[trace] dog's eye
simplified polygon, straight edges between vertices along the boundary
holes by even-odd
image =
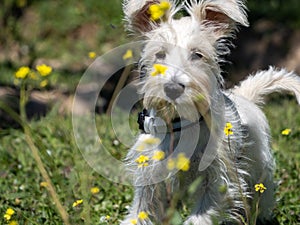
[[[198,60],[203,58],[203,54],[201,52],[197,51],[193,51],[191,54],[190,59],[193,60]]]
[[[164,51],[160,51],[155,54],[155,55],[157,59],[165,59],[166,55],[166,52]]]

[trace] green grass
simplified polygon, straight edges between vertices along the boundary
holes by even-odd
[[[70,216],[71,224],[82,224],[89,219],[92,224],[108,224],[108,223],[100,223],[100,217],[108,215],[111,217],[110,224],[117,224],[117,220],[125,214],[125,208],[131,200],[132,191],[130,187],[116,184],[106,180],[87,166],[76,146],[73,143],[71,123],[71,117],[60,117],[53,113],[39,121],[31,123],[33,133],[33,137],[39,148],[41,156],[59,196]],[[0,191],[1,195],[0,202],[0,224],[5,224],[3,217],[7,208],[12,207],[16,212],[12,219],[17,220],[20,224],[62,224],[62,221],[58,215],[46,189],[40,185],[43,180],[38,170],[25,141],[24,136],[21,130],[7,129],[9,130],[1,130],[0,149]],[[114,146],[112,142],[116,139],[111,132],[108,137],[103,143],[108,146],[109,150],[117,155],[126,153],[125,149],[121,146]],[[96,119],[103,126],[99,126],[99,133],[103,136],[110,124],[104,121],[103,117]],[[84,204],[74,207],[71,206],[77,199],[82,199],[88,203],[88,208],[84,209]],[[98,187],[101,192],[93,195],[89,190],[93,187]]]
[[[50,114],[38,121],[30,122],[35,142],[39,148],[42,159],[56,189],[60,199],[70,215],[71,224],[116,224],[126,214],[126,207],[130,204],[133,192],[131,187],[110,182],[91,169],[84,161],[74,142],[72,135],[72,124],[70,116],[58,116],[54,109]],[[6,224],[3,216],[7,208],[12,207],[16,212],[11,219],[18,221],[20,225],[27,224],[62,224],[62,221],[46,189],[39,184],[43,181],[25,141],[23,131],[16,129],[0,130],[0,224]],[[276,195],[278,202],[275,213],[281,224],[298,224],[300,212],[299,194],[300,188],[299,179],[300,163],[300,118],[299,109],[294,100],[285,99],[278,101],[272,101],[265,109],[271,125],[273,140],[273,147],[277,165],[275,177],[279,184]],[[107,116],[98,116],[96,120],[98,125],[98,132],[108,150],[117,158],[121,158],[128,152],[125,146],[112,144],[116,138]],[[281,131],[286,128],[292,128],[292,133],[288,136],[282,136]],[[72,207],[73,202],[79,199],[83,199],[84,203],[76,207]],[[94,195],[90,192],[90,187],[99,187],[100,192]],[[110,215],[108,222],[101,222],[100,217]]]
[[[299,182],[300,178],[300,119],[299,106],[297,106],[295,102],[288,99],[281,101],[274,101],[266,107],[266,112],[267,116],[270,121],[273,140],[272,145],[273,148],[277,166],[275,177],[279,184],[276,195],[278,202],[278,206],[275,210],[277,217],[282,224],[299,224],[300,218],[300,200],[299,196],[300,186]],[[289,136],[285,136],[281,135],[281,131],[286,128],[290,128],[292,131]]]

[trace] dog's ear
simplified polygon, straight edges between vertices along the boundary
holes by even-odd
[[[154,29],[159,26],[162,21],[170,19],[171,1],[167,0],[124,0],[123,6],[123,10],[125,15],[126,27],[129,31],[136,33],[141,34],[148,32]],[[157,13],[162,15],[158,15],[158,17],[153,19],[153,14]],[[151,13],[151,7],[158,10]]]
[[[205,26],[214,29],[218,34],[222,36],[227,35],[231,33],[237,29],[237,25],[249,26],[246,12],[246,8],[242,0],[191,0],[188,6],[188,10],[191,16],[198,22],[199,22]]]

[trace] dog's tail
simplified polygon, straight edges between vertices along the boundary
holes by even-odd
[[[300,103],[300,76],[299,76],[292,72],[289,72],[284,69],[278,70],[272,67],[267,70],[258,72],[254,75],[249,76],[246,80],[241,82],[240,85],[233,88],[233,93],[240,95],[257,104],[261,105],[265,103],[265,96],[274,92],[292,92],[296,97],[299,105]]]

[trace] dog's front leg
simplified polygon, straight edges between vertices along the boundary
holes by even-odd
[[[219,182],[214,183],[216,184],[211,184],[207,187],[198,192],[195,193],[195,197],[200,196],[195,203],[194,208],[192,213],[187,219],[184,223],[184,225],[209,225],[218,224],[220,217],[221,212],[219,211],[222,206],[222,200],[224,197],[220,191],[218,191],[220,186]]]
[[[166,187],[164,183],[162,183],[145,186],[141,186],[135,187],[135,194],[133,202],[131,207],[129,213],[124,221],[122,221],[121,225],[131,225],[136,223],[138,225],[152,225],[156,222],[164,221],[163,220],[166,214],[165,209],[166,211],[167,202]],[[148,216],[145,218],[141,217],[141,213]]]

